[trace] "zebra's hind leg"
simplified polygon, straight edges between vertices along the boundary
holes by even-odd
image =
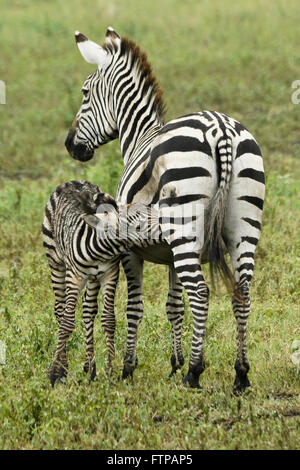
[[[247,356],[246,333],[247,335],[247,322],[250,312],[250,297],[249,293],[254,267],[254,254],[259,235],[257,233],[257,237],[240,236],[228,243],[229,251],[233,267],[235,282],[234,291],[232,299],[233,310],[237,324],[237,357],[235,363],[235,367],[236,375],[234,383],[234,393],[239,393],[251,386],[248,377],[248,373],[250,368]]]
[[[182,352],[181,339],[181,330],[184,313],[184,306],[182,298],[182,291],[183,289],[181,284],[176,273],[174,266],[169,266],[169,288],[167,301],[166,305],[166,309],[167,315],[172,327],[172,350],[171,363],[172,369],[170,375],[170,377],[175,374],[177,370],[181,368],[184,364],[184,360]]]
[[[132,378],[134,369],[136,368],[138,362],[136,348],[137,350],[137,337],[138,327],[142,319],[144,310],[142,297],[143,283],[143,259],[131,251],[122,257],[122,264],[127,280],[128,293],[127,312],[128,331],[127,340],[127,347],[124,362],[122,377],[124,380],[128,377]]]
[[[250,297],[249,293],[254,267],[254,254],[260,236],[261,228],[262,209],[264,192],[264,185],[259,183],[254,196],[245,202],[238,191],[242,191],[239,186],[229,194],[229,198],[228,207],[225,219],[224,235],[231,259],[235,283],[232,301],[233,309],[237,324],[237,357],[235,363],[235,367],[236,375],[234,385],[234,393],[239,393],[251,386],[247,375],[250,368],[247,356],[246,338],[247,330],[247,322],[250,312]]]
[[[250,284],[247,278],[247,274],[236,283],[232,301],[233,309],[237,324],[237,358],[235,364],[236,377],[234,384],[234,393],[237,394],[245,390],[246,388],[251,386],[248,377],[248,373],[250,368],[247,357],[246,344],[246,335],[247,321],[250,311],[250,301],[249,290]]]
[[[51,366],[49,370],[49,378],[52,386],[54,387],[55,382],[58,380],[67,375],[68,367],[66,351],[66,343],[75,327],[75,310],[78,298],[85,281],[77,279],[70,271],[66,271],[66,303],[64,313],[60,321],[59,328],[58,342],[55,355]]]
[[[116,324],[115,317],[114,305],[115,299],[115,294],[118,281],[119,273],[119,260],[116,265],[107,273],[105,273],[105,277],[101,280],[102,289],[103,307],[101,321],[103,330],[105,334],[108,353],[106,369],[106,373],[110,375],[112,371],[112,363],[114,359],[115,355],[114,337]]]
[[[232,172],[225,216],[222,230],[222,234],[227,246],[231,259],[235,283],[234,292],[232,301],[234,314],[237,322],[237,356],[235,364],[236,376],[234,384],[234,392],[239,393],[251,385],[248,379],[249,365],[247,357],[246,342],[247,321],[250,311],[250,300],[249,291],[254,269],[254,253],[261,234],[261,226],[265,192],[265,181],[263,163],[260,150],[255,142],[248,136],[249,140],[245,139],[238,145],[235,157],[232,163]]]
[[[90,374],[90,380],[93,381],[96,376],[96,367],[94,353],[94,321],[96,316],[98,312],[98,296],[100,288],[100,282],[97,280],[94,281],[88,280],[83,300],[83,318],[85,329],[86,353],[86,358],[84,366],[84,371]]]
[[[192,252],[193,243],[190,244],[183,239],[171,243],[171,247],[174,255],[174,266],[179,279],[186,290],[193,316],[193,331],[192,346],[188,372],[184,380],[184,384],[194,388],[200,388],[199,381],[200,374],[204,371],[205,367],[204,350],[206,323],[208,314],[209,294],[209,288],[205,282],[201,267],[199,260],[199,252]]]

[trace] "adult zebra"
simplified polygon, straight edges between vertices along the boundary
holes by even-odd
[[[175,206],[186,211],[196,202],[203,205],[205,214],[205,245],[197,248],[193,236],[182,237],[180,216],[169,218],[169,224],[162,228],[164,235],[169,234],[169,244],[128,252],[122,261],[128,284],[128,302],[127,306],[128,328],[127,350],[124,361],[123,377],[131,376],[136,365],[137,330],[143,314],[142,290],[143,274],[143,259],[169,265],[169,289],[167,301],[167,315],[172,325],[173,349],[171,358],[172,374],[184,364],[181,346],[181,327],[184,311],[181,288],[186,288],[193,316],[193,339],[188,372],[183,381],[192,387],[199,387],[199,377],[204,369],[204,341],[208,308],[209,292],[200,264],[209,261],[213,270],[217,268],[226,280],[233,285],[233,309],[237,322],[237,358],[235,364],[236,376],[233,389],[239,391],[250,385],[247,375],[249,368],[246,351],[246,326],[250,308],[249,289],[254,267],[254,253],[260,234],[265,189],[263,163],[259,146],[251,134],[238,122],[223,114],[207,111],[186,115],[163,125],[164,105],[161,92],[147,59],[135,43],[126,38],[121,38],[112,28],[108,28],[104,45],[100,46],[77,31],[75,37],[79,50],[87,62],[98,65],[97,70],[86,79],[82,88],[83,102],[69,131],[65,144],[70,154],[77,160],[86,161],[93,157],[96,148],[119,136],[124,164],[124,169],[117,192],[117,198],[120,203],[141,202],[145,204],[158,204],[162,214],[168,217]],[[225,250],[229,252],[234,272],[233,277],[224,258]]]

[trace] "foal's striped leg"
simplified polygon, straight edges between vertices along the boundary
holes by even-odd
[[[169,266],[169,287],[168,296],[166,304],[166,310],[168,318],[171,323],[172,329],[172,336],[173,340],[172,349],[171,363],[172,369],[170,376],[172,376],[179,368],[183,366],[184,360],[182,352],[181,339],[181,330],[184,313],[184,306],[182,298],[182,291],[183,289],[181,284],[176,273],[174,266]]]
[[[52,386],[54,386],[56,380],[58,380],[67,375],[68,366],[66,352],[66,345],[67,341],[75,327],[75,309],[79,295],[84,285],[84,281],[77,278],[70,271],[66,271],[66,302],[64,314],[60,321],[58,343],[53,362],[49,370],[49,378]]]
[[[90,374],[90,380],[93,381],[96,375],[96,367],[94,353],[94,321],[96,316],[98,312],[98,297],[100,286],[99,280],[93,281],[88,280],[86,288],[84,295],[83,304],[83,318],[85,329],[86,353],[86,358],[84,366],[84,371]]]
[[[180,281],[186,290],[193,316],[193,333],[192,346],[189,364],[189,368],[188,373],[184,379],[184,383],[194,388],[200,388],[199,383],[199,376],[205,370],[204,350],[204,346],[209,299],[209,290],[204,278],[199,260],[199,253],[193,251],[193,247],[194,243],[183,239],[181,240],[176,240],[170,244],[174,255],[174,266]]]
[[[66,286],[65,282],[66,270],[64,265],[54,265],[50,265],[51,273],[51,277],[52,285],[55,297],[54,313],[56,317],[59,325],[64,313],[66,298]]]
[[[112,370],[112,363],[114,359],[115,355],[114,338],[116,322],[114,309],[115,293],[118,281],[119,273],[119,261],[113,268],[113,269],[109,271],[101,281],[102,290],[103,308],[101,320],[103,330],[105,334],[108,353],[107,363],[106,370],[107,374],[110,374]]]
[[[136,349],[137,347],[137,335],[138,327],[142,319],[144,307],[142,298],[143,282],[143,260],[139,256],[132,252],[128,252],[122,259],[122,264],[127,278],[128,290],[127,315],[128,329],[126,354],[125,354],[122,378],[132,377],[133,373],[138,361]]]
[[[66,301],[66,285],[65,281],[66,273],[66,267],[62,264],[54,263],[54,259],[50,259],[49,265],[51,270],[51,280],[55,298],[54,313],[59,325],[60,325],[64,314]],[[62,366],[58,373],[61,378],[64,374],[64,370]]]

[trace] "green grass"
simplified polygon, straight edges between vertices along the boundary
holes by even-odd
[[[222,2],[189,0],[84,2],[38,1],[2,1],[0,25],[1,56],[0,77],[7,85],[7,105],[0,105],[0,338],[6,345],[6,363],[0,367],[0,449],[299,449],[299,375],[290,358],[292,340],[299,338],[299,167],[299,107],[291,103],[291,83],[299,78],[300,56],[297,38],[300,2],[278,0]],[[40,232],[45,202],[57,185],[71,179],[88,179],[114,195],[122,169],[122,163],[118,141],[103,147],[90,163],[80,164],[69,157],[63,144],[69,126],[80,104],[80,86],[93,68],[84,62],[75,46],[73,34],[77,29],[101,43],[110,24],[122,35],[128,35],[146,50],[165,93],[168,108],[167,119],[202,109],[218,110],[238,119],[256,136],[263,150],[267,180],[267,190],[262,237],[257,251],[255,272],[252,289],[252,312],[249,322],[248,356],[251,366],[250,377],[253,387],[252,393],[237,398],[232,395],[235,353],[235,324],[228,295],[211,294],[206,347],[207,368],[201,378],[202,393],[183,388],[180,373],[170,380],[171,334],[164,307],[167,290],[167,267],[145,263],[145,314],[139,333],[139,364],[132,383],[118,382],[126,343],[126,282],[122,272],[117,294],[116,309],[117,324],[115,372],[111,383],[105,375],[106,348],[98,316],[95,330],[98,377],[90,386],[82,370],[84,359],[83,326],[79,307],[76,330],[68,344],[70,370],[67,384],[51,389],[46,375],[56,347],[57,331],[49,272],[42,246]],[[192,320],[186,297],[187,308],[183,331],[183,347],[187,365],[191,340]]]

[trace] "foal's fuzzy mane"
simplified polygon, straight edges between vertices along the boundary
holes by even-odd
[[[154,95],[154,105],[155,109],[158,114],[159,118],[163,121],[166,108],[163,98],[163,91],[158,82],[153,72],[152,67],[148,60],[146,53],[142,52],[138,45],[130,39],[126,37],[121,37],[121,44],[120,48],[121,56],[130,55],[132,63],[132,65],[138,65],[141,75],[144,79],[144,93],[146,94],[150,87]],[[102,46],[108,51],[113,52],[112,48],[115,50],[116,46],[113,40],[111,42],[107,42]]]

